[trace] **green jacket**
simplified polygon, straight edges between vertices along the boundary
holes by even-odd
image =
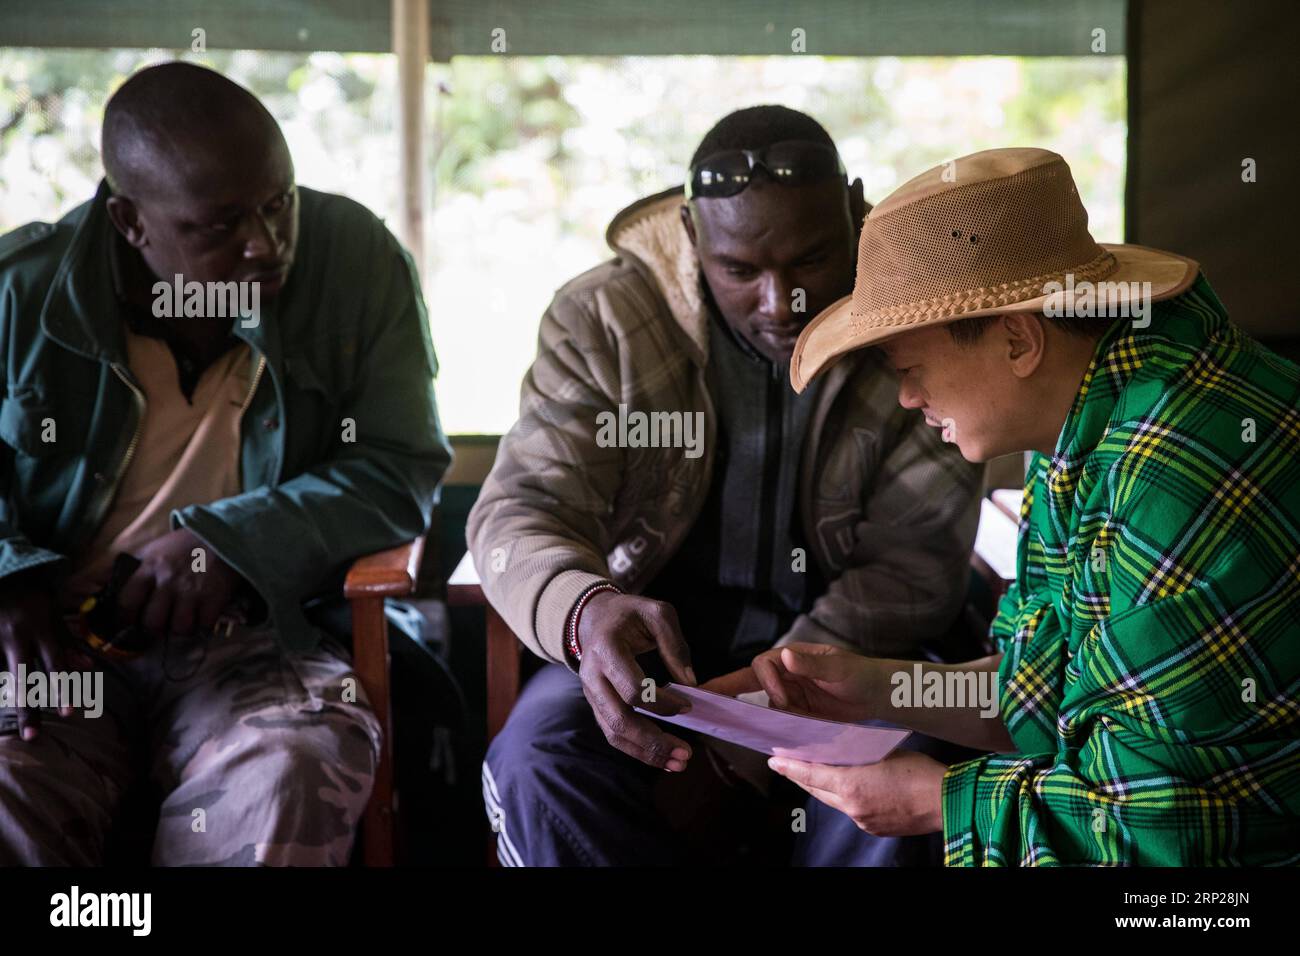
[[[433,384],[437,366],[418,280],[408,255],[375,215],[347,198],[301,188],[299,241],[291,277],[276,300],[264,302],[259,324],[248,329],[235,321],[233,332],[251,346],[254,394],[243,419],[241,456],[242,494],[172,512],[172,526],[190,528],[257,590],[286,649],[308,649],[319,637],[302,612],[302,601],[324,590],[355,557],[396,545],[425,531],[450,454],[436,411]],[[95,197],[54,224],[34,222],[0,238],[0,457],[0,577],[62,560],[85,546],[102,522],[131,459],[143,416],[143,396],[129,371],[108,250],[113,228],[106,214],[107,187],[102,182]],[[354,421],[354,434],[344,434],[348,418]]]
[[[1001,714],[1019,753],[989,756],[953,766],[944,780],[944,822],[948,865],[1260,865],[1300,863],[1300,382],[1300,369],[1252,341],[1231,324],[1204,277],[1183,295],[1155,305],[1149,329],[1120,320],[1102,337],[1052,456],[1036,455],[1028,470],[1015,584],[1003,600],[992,630],[1001,651]]]

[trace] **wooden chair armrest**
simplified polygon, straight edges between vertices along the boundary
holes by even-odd
[[[398,842],[393,761],[389,646],[384,610],[384,598],[407,596],[415,592],[425,544],[424,535],[402,545],[359,558],[351,566],[344,581],[344,595],[351,605],[353,624],[353,665],[380,725],[382,740],[379,758],[375,770],[372,794],[361,824],[364,862],[369,866],[391,866],[395,863]]]
[[[415,590],[426,539],[422,536],[402,545],[358,558],[349,568],[344,585],[344,596],[350,600],[369,597],[397,597],[411,595]]]

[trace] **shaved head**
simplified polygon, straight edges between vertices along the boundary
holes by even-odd
[[[858,231],[867,211],[861,179],[849,184],[838,178],[795,186],[777,184],[761,169],[747,188],[732,197],[694,198],[681,207],[681,219],[699,260],[701,296],[741,338],[772,363],[784,366],[790,361],[798,334],[819,311],[852,291]],[[784,140],[802,140],[835,148],[829,133],[812,117],[784,106],[768,105],[739,110],[724,117],[705,135],[692,158],[692,167],[719,152],[736,149],[759,149]]]
[[[110,187],[117,195],[139,196],[153,189],[173,187],[205,173],[204,168],[228,152],[232,143],[261,148],[284,144],[282,135],[273,117],[252,93],[213,70],[183,62],[172,62],[144,69],[127,80],[110,99],[105,110],[102,140],[103,162]]]
[[[288,146],[274,118],[252,93],[213,70],[181,61],[146,68],[129,78],[110,99],[105,110],[102,141],[103,160],[110,193],[106,206],[114,226],[147,267],[136,279],[132,299],[145,299],[154,278],[170,280],[177,274],[198,282],[257,281],[264,297],[276,295],[287,280],[295,249],[299,213],[294,169]]]

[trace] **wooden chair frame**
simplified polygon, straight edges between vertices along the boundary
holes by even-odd
[[[382,740],[372,794],[361,821],[362,859],[367,867],[392,867],[395,862],[397,842],[397,805],[394,785],[389,643],[384,604],[385,598],[409,596],[415,592],[426,541],[423,536],[403,545],[360,558],[353,563],[345,579],[344,596],[351,603],[354,668],[381,726]]]

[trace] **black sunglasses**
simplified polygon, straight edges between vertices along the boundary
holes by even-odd
[[[838,177],[846,178],[846,170],[836,150],[823,144],[807,141],[792,140],[779,142],[760,149],[733,149],[710,155],[691,168],[685,191],[686,199],[731,197],[741,192],[752,182],[755,168],[762,168],[773,181],[785,185],[797,186]]]

